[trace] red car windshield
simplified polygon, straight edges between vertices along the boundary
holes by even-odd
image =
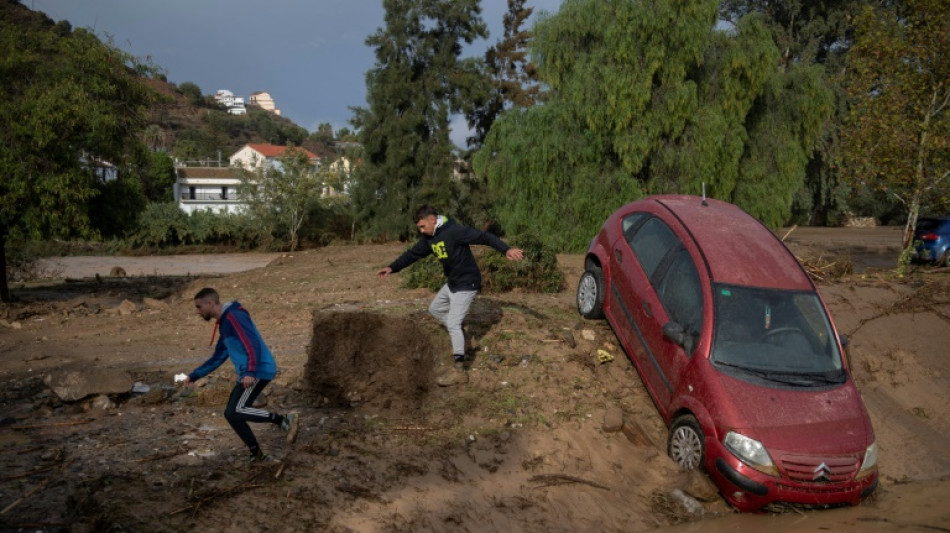
[[[844,377],[842,361],[830,323],[818,296],[813,292],[777,290],[717,284],[714,288],[715,300],[715,331],[711,359],[715,364],[745,371],[765,379],[784,375],[783,382],[790,376],[807,377],[822,384],[843,382]],[[792,385],[807,385],[811,382],[795,380]]]

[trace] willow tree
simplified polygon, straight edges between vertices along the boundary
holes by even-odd
[[[487,30],[481,18],[478,0],[384,0],[385,25],[365,42],[375,49],[376,64],[366,75],[368,108],[356,108],[353,123],[359,130],[359,138],[364,148],[364,158],[354,177],[353,195],[364,232],[371,238],[392,238],[407,235],[411,225],[410,214],[416,204],[431,203],[447,209],[454,195],[451,178],[455,159],[449,135],[449,115],[461,111],[465,95],[472,84],[485,83],[476,61],[461,59],[462,45],[487,36]]]
[[[847,210],[848,186],[835,162],[839,147],[840,131],[847,113],[847,96],[839,81],[838,73],[844,69],[847,52],[853,41],[854,20],[863,5],[869,4],[869,0],[828,0],[820,2],[809,0],[724,0],[720,5],[720,18],[734,25],[747,15],[757,12],[771,34],[779,52],[779,67],[820,65],[823,69],[823,81],[834,96],[833,115],[823,123],[821,133],[810,155],[804,187],[796,193],[793,210],[796,215],[813,223],[821,224],[838,222]]]
[[[903,237],[904,250],[912,246],[912,234],[920,211],[931,206],[946,205],[950,198],[948,187],[950,172],[950,34],[950,5],[944,0],[904,0],[876,8],[867,8],[859,18],[857,40],[850,53],[846,84],[853,101],[843,140],[842,165],[854,185],[867,185],[886,192],[905,206],[908,215]]]
[[[804,167],[819,124],[830,108],[828,95],[819,82],[820,72],[798,67],[778,69],[780,55],[768,31],[754,14],[743,18],[733,31],[716,30],[717,1],[566,0],[558,13],[539,19],[532,48],[540,80],[551,88],[546,103],[500,116],[474,161],[476,172],[485,176],[497,194],[496,214],[508,232],[537,227],[558,249],[581,249],[609,213],[622,204],[651,193],[701,193],[704,188],[718,198],[735,201],[770,225],[777,226],[788,218],[792,197],[804,180]]]
[[[4,170],[0,183],[0,300],[9,301],[4,249],[8,237],[30,238],[92,236],[96,233],[89,219],[90,200],[98,194],[102,184],[95,173],[96,161],[105,160],[123,170],[141,161],[145,153],[145,146],[139,139],[145,124],[145,109],[153,95],[135,74],[136,60],[84,30],[75,30],[63,23],[58,24],[13,2],[5,2],[0,7],[0,91],[4,95],[0,111],[0,167]]]

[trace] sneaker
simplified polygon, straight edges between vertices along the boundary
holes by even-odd
[[[287,431],[286,442],[289,443],[293,443],[296,439],[299,427],[299,415],[296,413],[290,413],[284,416],[280,426],[282,430]]]
[[[468,382],[469,377],[466,371],[464,362],[460,361],[456,361],[442,373],[437,377],[436,381],[437,385],[445,387]]]
[[[248,465],[254,466],[270,462],[274,462],[274,460],[271,456],[267,454],[260,450],[257,454],[250,454],[247,460]]]

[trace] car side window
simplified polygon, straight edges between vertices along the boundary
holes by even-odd
[[[668,266],[656,288],[658,296],[671,320],[682,325],[684,330],[694,341],[691,345],[695,345],[695,341],[699,338],[702,322],[702,290],[697,270],[689,254],[685,248],[679,247],[673,254]],[[686,355],[691,356],[691,352]]]
[[[657,218],[653,217],[645,221],[636,231],[632,238],[628,241],[641,265],[649,278],[653,279],[654,274],[663,259],[670,250],[676,246],[680,245],[679,241],[669,227]]]

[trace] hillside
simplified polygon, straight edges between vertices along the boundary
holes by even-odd
[[[129,65],[130,72],[137,72],[143,84],[155,91],[157,98],[147,111],[147,127],[142,133],[144,141],[154,150],[164,150],[181,160],[217,159],[219,153],[224,160],[243,145],[249,143],[292,144],[304,147],[322,157],[331,154],[333,149],[325,143],[310,139],[308,131],[287,118],[270,113],[254,105],[247,105],[247,114],[243,116],[231,116],[207,93],[197,97],[191,97],[174,84],[166,82],[162,65],[146,64],[142,65]],[[42,12],[32,10],[15,0],[0,0],[0,19],[5,23],[4,30],[22,34],[28,32],[52,32],[55,38],[65,37],[74,32],[86,32],[85,28],[75,29],[66,21],[57,23]],[[219,87],[200,91],[213,94]],[[260,81],[266,85],[267,79]]]
[[[266,143],[278,145],[292,144],[303,147],[322,157],[332,154],[332,148],[324,143],[309,139],[307,130],[287,118],[266,111],[255,105],[247,105],[247,114],[242,116],[230,115],[207,94],[196,104],[174,84],[158,78],[142,78],[144,82],[160,96],[148,111],[149,124],[159,127],[162,134],[156,135],[147,128],[145,135],[146,143],[152,147],[168,151],[183,159],[215,159],[220,149],[223,160],[247,143]]]

